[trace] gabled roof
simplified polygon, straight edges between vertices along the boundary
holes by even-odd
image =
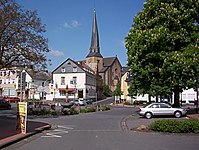
[[[52,74],[45,71],[36,71],[32,69],[26,69],[25,71],[30,75],[33,80],[52,80]]]
[[[57,69],[61,68],[59,67],[61,66],[67,62],[67,61],[72,59],[69,58],[67,59],[56,68],[51,72],[54,73]]]
[[[115,61],[116,57],[107,57],[109,58],[104,58],[103,61],[103,65],[104,67],[109,66],[111,66],[114,62]]]
[[[94,72],[90,67],[86,65],[85,61],[75,61],[69,58],[66,60],[53,71],[53,73],[59,69],[59,68],[69,61],[70,61],[75,64],[75,65],[81,69],[81,71],[85,72],[86,73],[94,74]]]
[[[128,70],[129,72],[130,67],[122,67],[122,77]]]

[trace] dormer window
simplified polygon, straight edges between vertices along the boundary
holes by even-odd
[[[73,67],[73,72],[77,72],[77,67]]]
[[[66,71],[64,66],[63,68],[62,66],[61,71],[61,72],[65,72]]]

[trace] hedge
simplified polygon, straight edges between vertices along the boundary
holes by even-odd
[[[155,131],[161,132],[176,133],[197,133],[198,135],[199,131],[199,121],[198,119],[194,119],[178,120],[171,120],[165,119],[167,120],[157,120],[153,122],[153,123],[149,125],[149,129]]]

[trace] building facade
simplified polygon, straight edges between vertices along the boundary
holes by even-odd
[[[75,62],[69,58],[65,61],[52,72],[53,76],[53,82],[55,86],[55,91],[56,91],[54,99],[56,101],[58,101],[62,99],[67,101],[71,99],[80,99],[78,98],[85,99],[95,99],[96,97],[96,76],[93,71],[93,70],[84,64],[81,64],[84,62]]]
[[[45,71],[36,71],[32,69],[29,69],[12,68],[8,69],[1,69],[0,72],[0,96],[7,97],[19,97],[22,99],[45,99],[47,94],[49,94],[49,83],[50,83],[52,79],[51,74]]]

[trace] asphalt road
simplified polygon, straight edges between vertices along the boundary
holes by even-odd
[[[194,135],[180,134],[167,134],[151,132],[142,132],[129,130],[142,124],[148,124],[155,119],[149,119],[139,118],[139,116],[134,113],[135,108],[117,107],[113,107],[110,111],[82,114],[71,116],[62,116],[54,118],[37,118],[33,120],[38,121],[48,122],[52,124],[53,128],[42,133],[26,139],[7,148],[10,150],[14,149],[19,150],[81,150],[144,150],[198,150],[199,144],[199,136]]]

